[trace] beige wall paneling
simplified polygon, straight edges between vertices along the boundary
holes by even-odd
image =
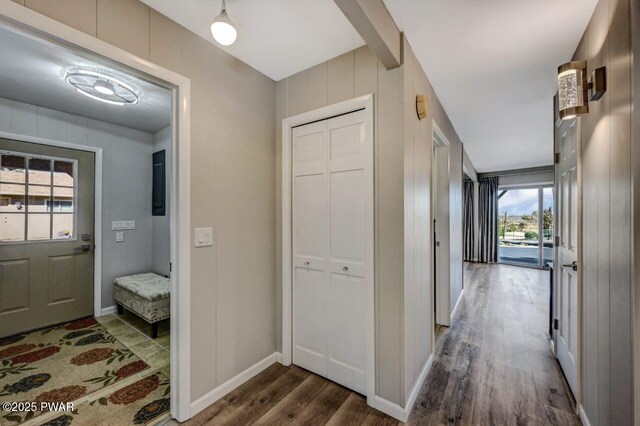
[[[600,66],[607,66],[607,92],[599,101],[589,103],[590,113],[578,119],[581,132],[581,156],[583,235],[582,253],[583,323],[581,404],[591,424],[632,424],[632,381],[629,372],[632,368],[631,287],[631,206],[630,87],[629,0],[601,0],[598,5],[573,58],[588,61],[588,73]]]
[[[91,35],[95,37],[97,33],[96,16],[97,0],[22,0],[18,2],[29,8],[58,21]]]
[[[399,68],[387,71],[383,64],[378,61],[377,66],[378,71],[377,158],[375,177],[377,244],[376,250],[377,306],[377,362],[378,368],[377,395],[399,405],[404,405],[403,390],[403,357],[404,349],[403,336],[404,332],[403,307],[404,271],[404,198],[403,105],[403,70]]]
[[[355,57],[354,50],[332,59],[327,62],[326,71],[327,104],[333,104],[345,100],[350,99],[354,97],[354,80],[355,76],[354,61]]]
[[[306,110],[312,110],[317,109],[334,102],[327,102],[327,96],[328,78],[327,74],[328,64],[324,62],[313,67],[307,70],[307,76],[308,92]]]
[[[403,403],[407,401],[410,390],[416,377],[416,369],[415,332],[417,328],[415,321],[416,275],[418,234],[416,235],[417,222],[416,217],[416,194],[417,190],[416,173],[416,150],[415,97],[415,64],[417,60],[406,44],[403,67],[403,101],[404,147],[403,151],[404,183],[404,292],[403,300],[404,346],[404,370],[402,396]]]
[[[632,302],[631,268],[632,264],[631,249],[632,243],[630,231],[632,214],[631,201],[631,84],[629,0],[610,0],[609,19],[611,29],[609,33],[609,59],[608,68],[610,131],[609,139],[610,147],[610,186],[609,190],[610,240],[609,260],[610,274],[610,337],[611,341],[610,354],[611,376],[611,423],[620,425],[633,422],[633,381],[629,371],[632,367]]]
[[[150,8],[143,3],[137,0],[97,0],[97,37],[113,45],[126,50],[142,58],[149,59],[149,42]]]
[[[151,61],[175,72],[181,73],[182,69],[181,63],[182,61],[182,37],[183,27],[151,8],[150,13],[150,36],[149,57]]]

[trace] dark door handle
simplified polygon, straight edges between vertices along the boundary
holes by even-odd
[[[89,252],[91,249],[91,245],[89,244],[85,244],[80,247],[75,249],[75,251]]]
[[[570,267],[574,270],[572,271],[576,271],[578,270],[577,261],[574,261],[570,264],[564,264],[561,266],[566,267]]]

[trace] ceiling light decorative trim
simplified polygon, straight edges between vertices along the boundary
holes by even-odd
[[[100,71],[78,68],[74,68],[67,71],[65,75],[65,82],[75,88],[77,92],[92,99],[109,104],[122,106],[137,104],[140,100],[140,96],[139,91],[133,85],[121,78],[110,73]]]

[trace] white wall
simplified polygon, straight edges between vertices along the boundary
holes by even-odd
[[[153,242],[151,213],[152,135],[141,131],[36,106],[0,98],[0,131],[98,147],[103,148],[102,247],[102,308],[114,306],[113,295],[113,279],[119,276],[152,270]],[[111,230],[111,220],[136,220],[136,229],[125,231],[125,241],[120,244],[115,242],[115,232]]]
[[[152,235],[153,239],[152,252],[152,271],[161,275],[170,276],[170,193],[172,174],[172,150],[171,127],[169,126],[160,130],[153,134],[153,142],[152,149],[153,153],[158,151],[165,150],[166,195],[165,204],[165,216],[152,216]]]

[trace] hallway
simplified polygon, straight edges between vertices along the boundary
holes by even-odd
[[[435,360],[426,379],[407,424],[416,425],[454,424],[458,425],[525,424],[580,425],[579,418],[574,415],[556,363],[550,352],[547,334],[548,271],[510,266],[465,263],[465,293],[461,308],[449,329],[441,327],[437,340]],[[391,425],[399,422],[367,406],[364,397],[296,366],[290,367],[275,364],[209,407],[189,421],[188,425],[241,424],[304,424],[311,421],[315,424],[348,424]]]
[[[547,330],[549,290],[549,271],[510,266],[465,263],[465,292],[462,306],[449,329],[444,329],[437,339],[435,359],[409,420],[408,424],[544,424],[565,425],[580,424],[578,417],[573,414],[570,401],[562,382],[560,370],[550,351]]]

